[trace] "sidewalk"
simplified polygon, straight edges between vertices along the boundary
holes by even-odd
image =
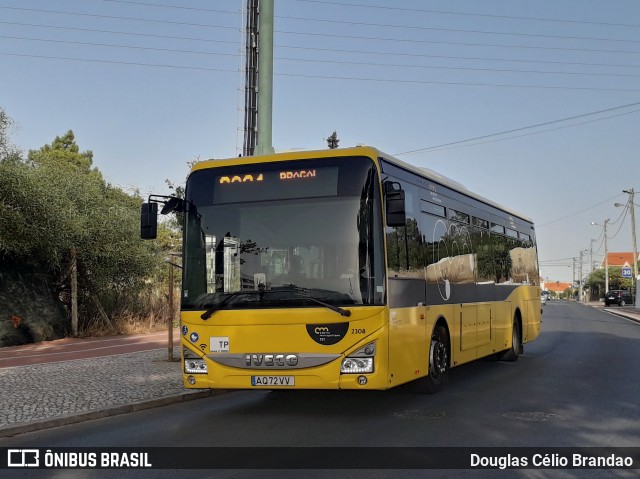
[[[632,320],[640,323],[640,309],[636,309],[634,305],[619,307],[621,306],[605,306],[604,302],[600,302],[594,301],[595,302],[581,303],[596,308],[601,309],[606,312]]]
[[[0,438],[48,428],[131,412],[213,395],[211,390],[186,390],[182,384],[181,361],[168,362],[168,350],[160,349],[101,357],[4,368],[0,368]],[[174,347],[174,358],[180,358],[180,347]]]

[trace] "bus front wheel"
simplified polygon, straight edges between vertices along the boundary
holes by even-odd
[[[414,382],[414,390],[417,392],[431,394],[438,392],[441,388],[449,368],[449,337],[446,329],[442,326],[437,326],[434,330],[430,341],[429,360],[429,375]]]

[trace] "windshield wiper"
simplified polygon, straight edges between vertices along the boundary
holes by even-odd
[[[258,294],[260,295],[261,299],[265,293],[269,293],[273,294],[278,293],[304,293],[295,297],[298,299],[308,300],[327,308],[345,317],[351,316],[351,311],[342,308],[325,302],[321,300],[311,296],[313,290],[291,284],[282,289],[277,288],[277,289],[266,290],[262,289],[257,291],[251,290],[233,292],[229,293],[221,300],[207,309],[201,316],[202,320],[207,320],[216,312],[231,302],[231,300],[241,295]]]
[[[318,304],[327,308],[341,315],[342,316],[347,317],[351,315],[351,311],[342,308],[325,302],[311,296],[312,290],[302,287],[291,284],[289,287],[292,292],[304,293],[304,295],[298,297],[302,299],[307,299]],[[286,289],[279,291],[288,291]]]
[[[340,314],[342,316],[347,317],[351,315],[351,311],[343,309],[343,308],[333,305],[324,302],[316,298],[309,296],[304,296],[303,298],[314,302]]]
[[[239,291],[237,292],[227,293],[228,295],[223,299],[206,310],[201,316],[202,319],[205,320],[209,319],[213,314],[215,312],[223,307],[230,302],[231,298],[235,298],[240,295],[244,295],[254,293],[259,293],[259,291]]]

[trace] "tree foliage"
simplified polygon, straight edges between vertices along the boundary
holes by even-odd
[[[329,149],[334,149],[338,148],[339,144],[339,139],[335,130],[327,139],[327,144]]]
[[[140,206],[143,200],[107,183],[97,168],[93,167],[93,155],[91,151],[81,151],[71,130],[38,150],[30,150],[26,159],[16,157],[15,152],[3,151],[0,157],[0,266],[10,264],[29,265],[33,271],[46,271],[56,274],[61,291],[70,283],[68,273],[72,248],[77,253],[81,304],[88,310],[97,298],[111,314],[125,298],[129,303],[163,267],[162,243],[142,241],[139,236]],[[2,129],[2,145],[6,144],[6,127]],[[161,231],[161,236],[169,238],[171,232]]]
[[[609,290],[621,289],[630,291],[634,289],[634,282],[632,278],[622,278],[622,268],[618,266],[610,266],[608,270],[609,276]],[[599,291],[601,295],[604,295],[605,289],[605,268],[601,268],[595,270],[590,274],[585,282],[585,286],[589,287],[593,290]]]
[[[9,130],[15,125],[11,119],[0,106],[0,160],[7,161],[11,160],[15,161],[19,159],[20,152],[17,149],[11,142],[9,136]]]

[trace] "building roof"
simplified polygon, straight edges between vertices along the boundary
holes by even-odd
[[[545,288],[550,291],[557,292],[563,292],[572,287],[571,283],[565,282],[561,282],[555,281],[557,282],[545,282]]]
[[[626,264],[633,267],[633,252],[608,252],[608,267],[617,266],[622,267]],[[603,258],[601,265],[603,267],[605,267],[605,261]],[[640,261],[640,254],[638,254],[638,258]]]

